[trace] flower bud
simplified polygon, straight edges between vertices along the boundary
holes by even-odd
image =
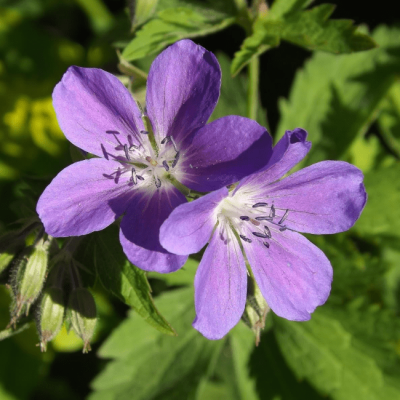
[[[16,307],[13,313],[16,320],[21,314],[23,308],[26,308],[26,315],[28,315],[30,306],[38,297],[41,293],[46,276],[48,261],[48,250],[50,243],[49,239],[46,241],[42,238],[34,245],[27,248],[20,258],[20,261],[16,263],[17,272],[14,277],[14,292],[16,299]]]
[[[51,341],[58,333],[61,329],[64,319],[65,310],[64,303],[64,297],[62,289],[55,287],[50,287],[45,290],[41,299],[37,322],[37,326],[40,336],[40,343],[41,351],[44,352],[47,350],[47,342]]]
[[[266,316],[270,310],[270,308],[263,297],[259,288],[253,278],[248,277],[248,284],[246,305],[242,320],[252,329],[256,336],[256,346],[258,346],[260,339],[261,330],[264,329],[265,325]]]
[[[84,344],[83,352],[86,353],[91,350],[90,345],[90,340],[92,339],[95,329],[97,321],[97,314],[95,301],[91,293],[86,289],[82,287],[79,287],[72,290],[68,303],[70,323],[72,328],[79,337],[83,340]]]

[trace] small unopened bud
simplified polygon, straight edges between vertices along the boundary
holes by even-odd
[[[72,290],[68,303],[70,323],[72,328],[79,337],[83,340],[84,344],[83,353],[86,353],[91,350],[90,343],[94,333],[97,321],[97,314],[95,301],[91,293],[86,289],[82,287],[79,287]]]
[[[45,290],[41,299],[37,322],[37,326],[40,336],[40,343],[41,351],[44,352],[47,350],[47,343],[55,337],[61,329],[64,319],[65,310],[63,293],[62,289],[55,287],[50,287]]]
[[[36,244],[26,249],[20,258],[20,262],[16,264],[17,271],[14,277],[14,282],[13,287],[16,299],[16,306],[13,312],[15,319],[19,318],[24,308],[28,316],[30,306],[37,299],[41,292],[45,281],[48,262],[48,249],[51,242],[40,239]]]
[[[242,320],[252,329],[255,334],[256,338],[256,346],[258,346],[260,339],[261,331],[265,326],[266,317],[270,309],[253,278],[248,277],[248,285],[246,305]]]

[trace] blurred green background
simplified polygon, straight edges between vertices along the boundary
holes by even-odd
[[[400,399],[400,118],[400,22],[389,0],[368,6],[364,3],[337,1],[333,18],[350,18],[371,34],[379,46],[373,50],[343,55],[309,51],[286,42],[262,55],[260,61],[258,121],[267,127],[277,141],[286,129],[301,127],[307,130],[313,147],[303,166],[327,159],[347,160],[363,170],[369,199],[362,217],[348,233],[323,237],[310,237],[328,256],[334,268],[332,295],[325,306],[319,308],[308,323],[293,323],[269,315],[260,346],[255,348],[252,331],[240,323],[224,341],[208,342],[190,327],[194,314],[192,284],[197,261],[195,256],[183,271],[166,277],[153,274],[149,277],[160,310],[178,333],[178,337],[164,336],[148,325],[127,306],[110,295],[97,283],[93,288],[99,315],[99,325],[91,354],[81,355],[82,343],[72,332],[68,335],[65,328],[49,346],[47,353],[40,353],[35,325],[17,335],[0,342],[0,399],[163,399],[389,399]],[[70,147],[58,126],[51,100],[52,89],[70,65],[102,68],[128,81],[118,68],[117,50],[125,47],[132,38],[128,4],[124,1],[80,0],[13,0],[0,3],[0,234],[19,218],[32,211],[32,201],[56,174],[72,162]],[[212,20],[216,32],[205,30],[195,41],[217,54],[223,73],[221,97],[212,119],[231,114],[247,115],[247,69],[233,79],[230,74],[230,62],[246,36],[245,30],[224,18]],[[0,332],[8,324],[10,297],[5,286],[0,284]],[[150,54],[131,61],[146,73],[159,48]],[[133,89],[138,98],[143,98],[145,80],[137,78]],[[177,0],[159,3],[160,10],[183,6],[186,2]],[[233,2],[220,0],[209,14],[215,15]],[[199,1],[203,11],[213,2]],[[132,21],[140,26],[144,21]]]

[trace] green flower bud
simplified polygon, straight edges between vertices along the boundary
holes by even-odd
[[[14,277],[14,283],[13,287],[15,296],[16,306],[13,312],[15,320],[21,315],[24,308],[26,309],[26,315],[28,315],[31,304],[37,299],[41,292],[46,278],[47,267],[48,263],[48,249],[50,245],[50,240],[45,241],[42,237],[35,245],[28,247],[20,258],[20,261],[16,263],[17,272]]]
[[[256,337],[256,346],[258,346],[260,339],[261,330],[265,327],[266,316],[270,310],[270,308],[263,297],[259,288],[253,278],[248,277],[248,286],[246,304],[245,310],[242,319],[253,331]]]
[[[65,310],[64,303],[64,297],[62,289],[55,287],[50,287],[45,290],[41,299],[39,312],[37,322],[37,326],[40,336],[40,343],[41,351],[44,352],[47,350],[47,343],[55,337],[61,329],[64,319]]]
[[[72,328],[79,337],[83,340],[84,344],[83,352],[86,353],[91,350],[90,345],[90,340],[92,339],[95,329],[97,321],[97,314],[95,301],[91,293],[86,289],[82,287],[79,287],[72,290],[68,303],[70,323]]]

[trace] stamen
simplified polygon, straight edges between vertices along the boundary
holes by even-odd
[[[268,237],[269,238],[273,237],[272,236],[270,230],[268,226],[264,226],[264,231],[265,233]]]
[[[178,152],[179,152],[179,151],[174,140],[172,136],[170,136],[170,139],[174,148],[175,151]]]
[[[166,171],[169,171],[169,167],[167,161],[164,160],[162,163],[162,164]]]
[[[258,232],[252,232],[253,235],[260,238],[268,238],[270,237],[266,234],[265,234]]]
[[[136,175],[137,179],[141,180],[142,182],[144,179],[144,177],[140,175]]]
[[[275,216],[275,209],[274,205],[272,205],[270,211],[270,215],[268,215],[272,218],[276,217]]]
[[[177,164],[179,160],[180,156],[180,152],[178,151],[175,156],[174,160],[171,165],[172,168],[174,168]]]
[[[160,188],[161,186],[161,180],[157,177],[154,176],[155,184],[157,188]]]
[[[124,149],[125,155],[127,160],[131,160],[130,159],[128,151],[128,147],[127,144],[124,145]]]
[[[288,209],[287,209],[281,219],[278,223],[278,224],[282,224],[286,219],[288,215],[289,211]]]
[[[136,150],[140,149],[138,148],[140,147],[133,144],[129,147],[130,152],[131,151],[135,149]]]
[[[268,205],[269,204],[264,202],[260,202],[255,204],[252,206],[254,208],[263,207]]]
[[[134,167],[132,167],[131,172],[132,176],[131,174],[131,180],[135,186],[137,183],[137,178],[136,171]]]
[[[267,242],[263,242],[263,245],[268,248],[270,247],[269,243]]]
[[[286,230],[288,228],[285,226],[283,226],[278,229],[282,232]]]
[[[150,133],[146,130],[141,130],[140,133],[143,134],[147,135]]]
[[[245,242],[252,243],[252,240],[243,235],[239,235],[241,239],[245,241]]]
[[[256,217],[255,219],[258,221],[271,221],[273,220],[272,217],[266,216],[264,217]]]
[[[166,136],[165,138],[161,140],[161,144],[165,144],[167,140],[168,140],[170,136]]]
[[[240,216],[240,219],[244,221],[248,221],[251,219],[247,216]]]

